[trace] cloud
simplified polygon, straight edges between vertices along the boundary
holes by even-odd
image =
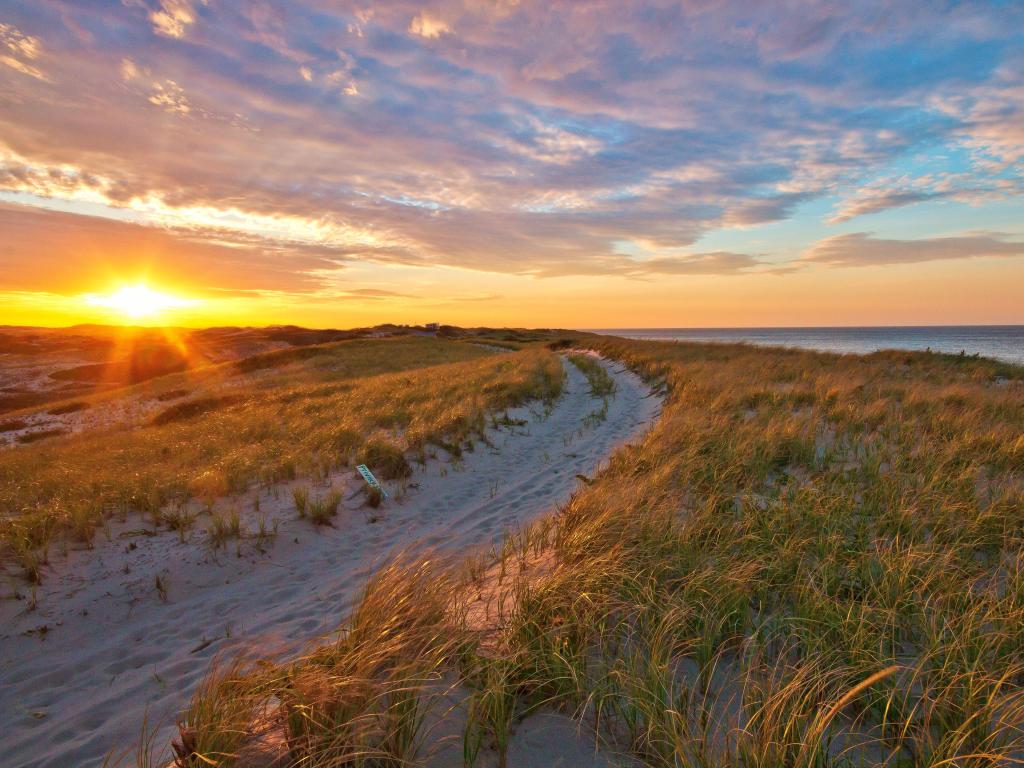
[[[5,233],[0,248],[0,290],[44,291],[67,294],[80,293],[86,286],[98,290],[106,290],[111,282],[149,276],[156,283],[185,284],[199,291],[283,291],[297,293],[322,291],[329,286],[328,276],[343,268],[343,257],[266,243],[224,243],[186,232],[0,203],[0,229]]]
[[[188,29],[196,20],[195,10],[190,0],[160,0],[160,9],[150,12],[149,18],[153,25],[153,30],[159,35],[174,38],[183,38]]]
[[[945,198],[951,196],[946,192],[934,192],[923,190],[891,190],[876,192],[847,201],[828,221],[833,224],[847,221],[861,215],[869,214],[922,202]]]
[[[360,297],[374,299],[407,298],[411,298],[411,295],[383,289],[362,288],[360,289],[354,289],[346,291],[347,294]]]
[[[827,221],[832,224],[843,223],[857,217],[924,202],[941,201],[956,201],[978,206],[989,200],[1005,199],[1020,194],[1024,189],[1024,177],[991,174],[986,178],[979,178],[978,174],[941,172],[914,176],[907,175],[897,178],[882,178],[859,189],[840,204],[835,212]]]
[[[430,39],[437,38],[444,34],[450,33],[451,30],[447,23],[431,15],[430,13],[424,11],[417,14],[410,23],[408,30],[411,34],[424,38]]]
[[[129,0],[135,9],[54,0],[17,5],[0,28],[0,53],[47,76],[47,84],[0,66],[0,197],[146,223],[220,265],[230,253],[253,253],[263,275],[278,253],[281,275],[294,268],[296,291],[323,283],[316,271],[357,260],[532,276],[741,274],[789,268],[701,244],[712,233],[792,219],[809,200],[842,199],[835,221],[935,197],[962,200],[974,190],[1002,198],[1020,193],[1021,97],[1024,8],[1020,3],[946,6],[916,2],[891,15],[861,5],[815,0],[780,9],[743,2],[630,3],[602,0],[580,3],[399,0],[367,9],[364,3]],[[893,165],[923,155],[955,158],[956,180],[891,178]],[[646,263],[625,258],[634,251],[654,254]]]
[[[938,93],[932,96],[932,103],[936,109],[957,121],[959,134],[965,146],[974,152],[983,165],[994,172],[1002,172],[1024,160],[1024,56],[1018,44],[1015,54],[994,68],[991,79],[968,91],[949,93]]]
[[[132,81],[140,76],[140,72],[136,64],[129,58],[123,58],[121,62],[120,71],[122,80],[126,82]]]
[[[0,63],[16,71],[42,81],[48,80],[45,74],[36,66],[32,63],[39,58],[42,48],[41,42],[38,37],[24,34],[15,26],[5,23],[0,23]]]
[[[690,254],[685,256],[660,257],[640,262],[633,267],[634,273],[649,275],[728,275],[744,272],[763,264],[758,259],[746,254],[717,251],[715,252]]]
[[[19,57],[32,60],[38,58],[41,50],[41,44],[38,38],[24,34],[15,26],[0,22],[0,42],[11,53]]]
[[[191,107],[183,89],[171,79],[161,83],[154,83],[148,101],[170,113],[186,115],[191,111]]]
[[[727,213],[722,222],[729,226],[743,227],[781,220],[787,218],[792,208],[807,196],[800,194],[779,195],[772,198],[741,203]]]
[[[985,257],[1011,257],[1024,255],[1024,242],[1009,240],[1002,236],[990,234],[975,234],[953,237],[942,237],[911,240],[879,239],[867,233],[853,233],[827,238],[817,243],[803,255],[804,261],[814,263],[845,267],[906,264],[942,260],[952,260]]]

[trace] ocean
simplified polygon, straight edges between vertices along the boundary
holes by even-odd
[[[842,353],[868,353],[883,349],[927,350],[956,354],[978,355],[1024,365],[1024,325],[1005,326],[918,326],[896,327],[820,327],[790,328],[700,328],[600,329],[593,332],[640,339],[712,342],[747,342],[755,345],[793,347]]]

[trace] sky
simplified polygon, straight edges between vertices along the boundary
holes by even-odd
[[[140,284],[167,297],[147,320],[175,325],[272,324],[349,327],[385,322],[580,328],[1024,323],[1024,2],[790,0],[786,2],[482,0],[369,3],[285,0],[0,0],[0,324],[50,325],[131,320],[104,296]]]

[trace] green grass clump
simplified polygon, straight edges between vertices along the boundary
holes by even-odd
[[[586,377],[590,386],[590,392],[593,396],[606,398],[615,394],[616,384],[614,380],[605,369],[603,365],[590,356],[583,354],[572,354],[567,357]]]
[[[368,466],[374,474],[382,479],[399,479],[409,477],[412,473],[412,469],[401,447],[381,440],[370,440],[363,448],[359,456],[359,462]]]
[[[182,768],[206,768],[210,766],[231,765],[253,724],[258,721],[265,695],[265,676],[259,668],[239,660],[223,666],[215,665],[207,677],[196,690],[178,725],[178,736],[172,743],[176,764]],[[139,751],[148,758],[148,749]]]
[[[486,746],[496,752],[498,768],[507,767],[507,758],[513,723],[517,713],[517,685],[515,661],[507,658],[477,657],[474,673],[475,688],[469,699],[463,743],[464,762],[469,767],[477,764],[482,747]]]
[[[215,550],[223,547],[229,540],[242,538],[244,534],[240,517],[236,509],[226,513],[220,512],[213,513],[207,531],[211,548]]]
[[[161,510],[158,516],[159,522],[163,523],[169,529],[177,532],[183,537],[184,533],[188,531],[196,520],[196,514],[184,508],[183,504],[175,507]]]
[[[309,503],[309,489],[306,487],[297,487],[292,490],[292,497],[295,508],[300,518],[305,518]]]
[[[331,525],[333,519],[336,515],[342,497],[340,492],[336,491],[332,491],[325,496],[315,498],[309,505],[308,517],[316,525]]]

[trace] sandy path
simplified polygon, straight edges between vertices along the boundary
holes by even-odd
[[[600,407],[580,371],[567,363],[567,388],[547,415],[536,406],[509,413],[528,424],[490,431],[490,442],[465,455],[458,468],[433,460],[415,474],[405,495],[382,506],[380,519],[373,523],[354,492],[329,529],[296,518],[288,486],[260,495],[260,512],[243,511],[246,528],[256,530],[260,518],[279,521],[278,537],[261,549],[252,537],[212,554],[202,518],[186,543],[169,531],[143,536],[138,518],[112,527],[112,540],[103,539],[93,551],[56,555],[32,610],[24,582],[11,578],[4,587],[4,597],[18,589],[24,598],[0,600],[0,761],[5,766],[98,766],[111,748],[131,746],[137,738],[145,709],[151,721],[166,722],[176,715],[213,655],[255,645],[261,652],[294,650],[306,641],[333,629],[346,613],[371,569],[395,549],[417,542],[457,552],[498,542],[504,530],[539,516],[567,499],[577,484],[576,473],[592,474],[617,446],[644,431],[661,405],[637,377],[617,366],[607,365],[619,388],[603,423],[588,423],[586,416]],[[358,487],[351,471],[330,478],[347,496]],[[158,574],[168,586],[166,603],[155,588]],[[164,729],[156,741],[165,744],[171,731]],[[251,511],[253,492],[243,503]]]

